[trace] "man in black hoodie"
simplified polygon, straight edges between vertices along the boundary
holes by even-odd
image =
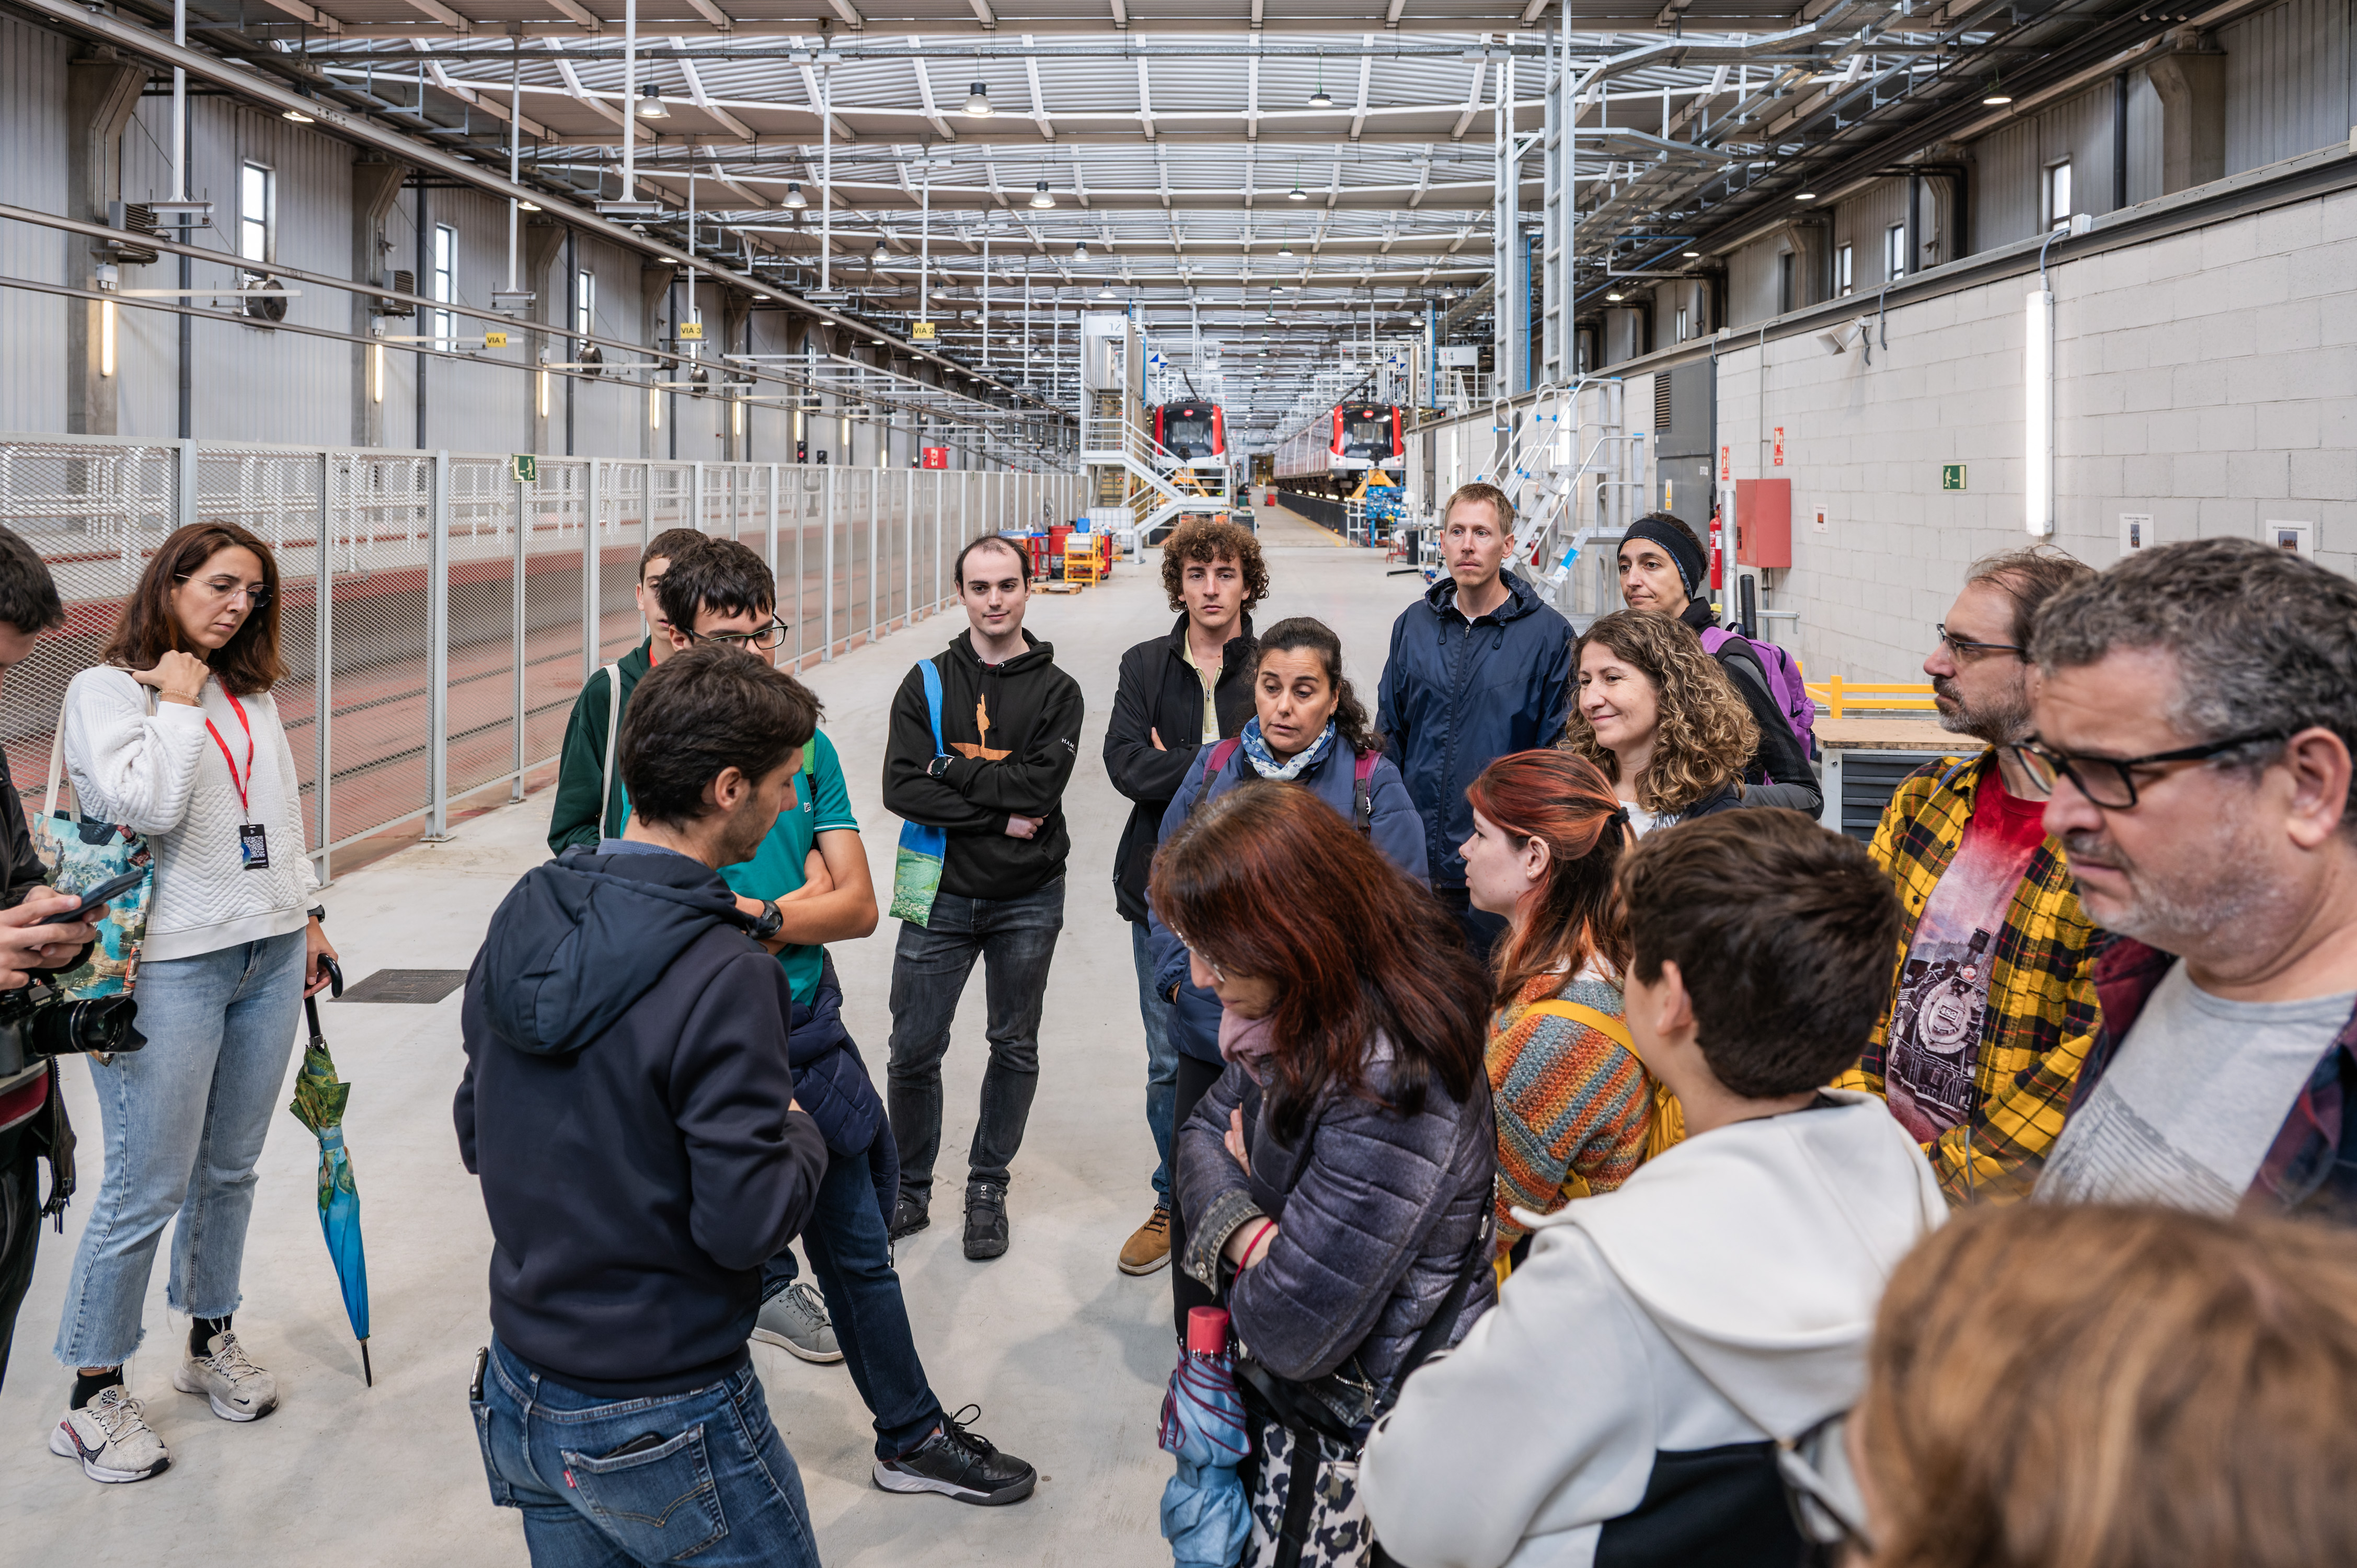
[[[527,874],[500,905],[468,977],[461,1015],[468,1067],[453,1106],[462,1159],[479,1179],[495,1241],[490,1273],[493,1342],[479,1359],[471,1405],[496,1504],[520,1508],[535,1563],[695,1561],[705,1568],[819,1563],[797,1469],[770,1420],[746,1345],[759,1305],[762,1265],[803,1227],[829,1158],[821,1131],[794,1101],[787,1052],[791,990],[783,969],[759,944],[764,922],[744,916],[716,868],[748,858],[789,803],[817,704],[793,678],[727,648],[705,645],[671,658],[640,680],[622,722],[618,762],[634,811],[624,837],[575,849]]]
[[[955,561],[955,581],[970,626],[943,653],[912,669],[894,699],[881,792],[886,808],[909,822],[946,832],[937,890],[928,903],[896,886],[894,911],[902,918],[891,983],[888,1113],[899,1155],[899,1193],[890,1233],[896,1240],[926,1226],[942,1122],[942,1068],[958,1001],[978,956],[985,961],[989,1058],[969,1161],[963,1250],[969,1260],[999,1257],[1009,1244],[1005,1193],[1038,1083],[1038,1035],[1047,979],[1062,918],[1070,838],[1060,801],[1076,760],[1084,703],[1078,683],[1053,664],[1053,649],[1021,629],[1030,584],[1028,556],[995,534],[968,543]],[[927,688],[938,683],[938,712]]]

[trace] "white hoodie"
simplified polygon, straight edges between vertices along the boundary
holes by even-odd
[[[1534,1220],[1531,1255],[1458,1348],[1416,1372],[1366,1445],[1360,1487],[1377,1541],[1408,1568],[1589,1568],[1606,1526],[1644,1499],[1659,1457],[1795,1435],[1854,1402],[1862,1389],[1867,1333],[1889,1272],[1948,1212],[1929,1165],[1879,1099],[1827,1090],[1828,1105],[1714,1129],[1646,1163],[1625,1186]]]

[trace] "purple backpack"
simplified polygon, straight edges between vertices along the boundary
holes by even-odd
[[[1716,625],[1700,633],[1705,650],[1717,659],[1727,643],[1738,642],[1752,656],[1767,678],[1768,688],[1807,757],[1814,761],[1821,754],[1813,731],[1816,706],[1805,689],[1800,666],[1786,650],[1772,643],[1745,637],[1739,632]]]

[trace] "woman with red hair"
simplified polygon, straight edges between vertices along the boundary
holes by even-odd
[[[1618,1187],[1645,1158],[1653,1093],[1647,1073],[1627,1045],[1620,980],[1630,950],[1613,886],[1623,849],[1631,842],[1627,814],[1599,768],[1583,757],[1566,751],[1530,751],[1498,758],[1467,789],[1476,831],[1462,847],[1472,906],[1507,918],[1509,931],[1500,948],[1486,1062],[1498,1122],[1497,1248],[1505,1254],[1528,1234],[1512,1211],[1549,1214],[1577,1197]]]
[[[1318,1543],[1318,1563],[1362,1563],[1372,1550],[1355,1490],[1357,1449],[1416,1363],[1457,1340],[1495,1297],[1486,1236],[1495,1141],[1480,1055],[1486,983],[1442,906],[1312,791],[1256,779],[1238,786],[1180,822],[1154,861],[1151,906],[1188,949],[1193,978],[1219,997],[1223,1073],[1176,1133],[1174,1187],[1188,1225],[1179,1268],[1222,1296],[1249,1359],[1240,1365],[1255,1416],[1252,1546],[1246,1563],[1274,1563],[1279,1529]]]

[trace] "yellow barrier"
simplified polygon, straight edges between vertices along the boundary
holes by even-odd
[[[1824,683],[1807,683],[1804,688],[1812,698],[1824,704],[1830,718],[1840,719],[1848,708],[1927,712],[1935,710],[1930,683],[1878,683],[1849,682],[1837,676]]]

